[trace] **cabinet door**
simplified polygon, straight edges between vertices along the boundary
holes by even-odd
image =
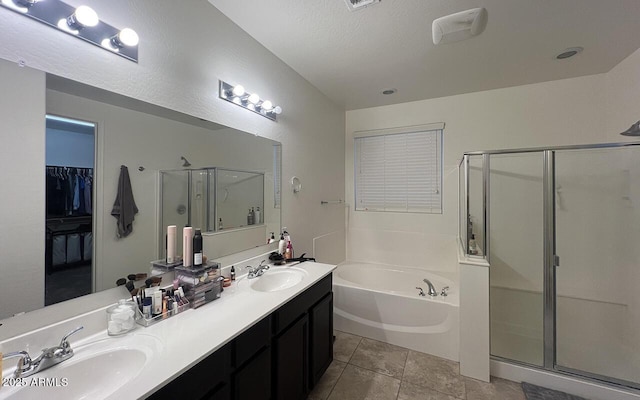
[[[274,340],[275,356],[274,354],[275,374],[275,398],[279,400],[302,400],[306,399],[308,392],[308,323],[308,316],[305,314]]]
[[[207,398],[209,393],[213,393],[225,385],[229,378],[230,362],[230,346],[226,345],[209,356],[149,397],[152,400],[159,400],[179,398],[192,399],[200,399]]]
[[[267,400],[271,399],[271,352],[269,346],[255,357],[233,375],[233,398],[236,400]]]
[[[333,360],[333,295],[330,293],[313,307],[309,311],[310,320],[310,389],[312,389],[322,376]]]

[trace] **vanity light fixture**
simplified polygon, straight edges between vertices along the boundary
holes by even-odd
[[[0,6],[72,35],[83,40],[108,50],[132,61],[138,62],[138,47],[139,37],[133,29],[127,28],[120,30],[100,20],[97,13],[90,7],[83,5],[76,7],[67,4],[59,0],[1,0]]]
[[[219,97],[224,100],[228,101],[272,120],[276,122],[276,115],[282,114],[282,108],[279,106],[274,106],[271,100],[262,100],[258,94],[254,93],[248,93],[242,85],[231,85],[223,81],[219,81]]]

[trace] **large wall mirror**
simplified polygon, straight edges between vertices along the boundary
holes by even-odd
[[[43,127],[46,131],[46,151],[43,162],[45,178],[46,218],[42,221],[46,234],[46,253],[29,255],[42,258],[45,293],[25,293],[24,296],[44,297],[43,306],[114,287],[118,279],[150,271],[150,262],[164,257],[164,233],[167,225],[177,225],[179,233],[186,224],[203,229],[205,254],[211,259],[265,245],[270,232],[281,230],[280,187],[280,143],[261,137],[52,75],[46,75],[46,118],[42,115]],[[112,215],[124,166],[128,174],[137,211],[129,232],[119,232],[116,217]],[[0,307],[0,320],[25,310],[18,298]],[[0,153],[12,152],[11,146],[2,146]],[[254,216],[252,222],[247,218],[252,207]],[[39,292],[42,285],[33,285]],[[13,172],[20,175],[20,167]]]

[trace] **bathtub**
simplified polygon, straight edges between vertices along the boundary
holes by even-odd
[[[459,293],[457,283],[443,276],[417,268],[349,262],[339,265],[333,274],[334,310],[334,326],[337,330],[377,340],[456,361],[459,359]],[[439,295],[435,298],[419,296],[416,287],[422,287],[428,293],[427,285],[423,281],[427,277],[435,287]],[[449,295],[445,297],[439,296],[443,286],[449,286]]]

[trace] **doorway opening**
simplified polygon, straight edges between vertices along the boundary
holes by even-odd
[[[93,242],[94,238],[93,217],[95,209],[94,200],[95,152],[96,123],[89,122],[51,115],[46,115],[46,165],[45,169],[46,195],[45,306],[92,293],[93,279]]]

